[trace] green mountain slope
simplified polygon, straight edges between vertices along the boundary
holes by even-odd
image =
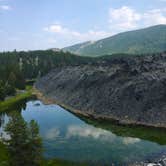
[[[120,53],[137,54],[152,53],[161,52],[166,50],[166,25],[157,25],[155,26],[150,27],[143,29],[137,30],[121,33],[118,34],[92,43],[93,42],[87,42],[79,44],[64,48],[63,50],[78,54],[84,56],[94,56],[92,57],[110,54]]]

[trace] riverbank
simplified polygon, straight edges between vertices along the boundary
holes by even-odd
[[[46,165],[50,166],[54,165],[61,166],[75,166],[73,165],[77,166],[79,165],[81,166],[85,166],[89,164],[78,163],[70,162],[71,161],[66,161],[62,159],[55,159],[47,160],[43,159],[42,164],[42,166],[48,166]],[[139,130],[138,133],[131,132],[131,134],[130,136],[130,131],[131,131],[130,128],[122,128],[117,125],[116,129],[113,130],[114,126],[110,126],[110,129],[110,131],[114,133],[114,132],[118,135],[120,135],[126,137],[131,136],[133,137],[135,136],[135,138],[139,138],[140,133],[141,133],[142,129],[141,128],[139,133]],[[155,139],[155,136],[150,134],[152,134],[152,133],[148,131],[145,131],[145,134],[151,135],[149,137],[151,136],[154,140],[151,141],[156,141],[157,137]],[[98,126],[98,128],[102,128],[108,130],[109,130],[107,127],[109,127],[105,124]],[[96,126],[98,125],[96,121],[95,121],[96,123],[91,122],[89,121],[85,121],[85,122],[93,125]],[[46,98],[45,99],[45,104],[47,101],[47,104],[52,104],[51,101]],[[158,134],[156,133],[155,135],[159,135],[165,138],[162,134],[162,133],[159,132]],[[38,95],[40,94],[40,100],[42,97],[44,101],[44,97],[43,95],[38,92],[39,93]],[[159,143],[163,144],[165,139],[164,139]],[[35,92],[36,94],[35,90],[32,90],[33,95]],[[142,134],[141,138],[146,139]],[[56,122],[56,117],[57,116],[52,116],[55,117],[55,119],[53,118]],[[35,106],[35,102],[34,105],[34,107],[37,107],[39,106]],[[100,124],[102,123],[100,122],[99,122]],[[125,131],[125,132],[122,131],[126,130]],[[115,132],[116,130],[117,132],[117,133]],[[134,131],[136,132],[136,130]],[[136,134],[136,136],[134,135]]]
[[[32,98],[37,95],[36,94],[35,90],[31,87],[33,86],[26,86],[26,90],[24,92],[19,91],[15,96],[9,98],[2,102],[0,102],[0,113],[9,111],[17,108],[14,107],[18,105],[20,105],[19,104]],[[41,161],[41,166],[53,166],[51,165],[60,166],[88,166],[85,164],[81,163],[77,163],[64,160],[60,159],[55,159],[47,160],[43,158],[42,163]],[[7,149],[5,144],[0,140],[0,166],[2,165],[5,166],[9,166],[10,157]],[[48,104],[48,101],[47,102]]]
[[[86,118],[77,114],[74,114],[81,119],[83,119],[86,123],[105,130],[110,131],[115,134],[119,136],[125,137],[129,137],[133,138],[142,139],[156,143],[160,144],[161,145],[166,145],[166,130],[152,127],[135,126],[131,125],[120,125],[110,121],[94,120],[94,118]],[[161,152],[163,153],[157,153],[153,156],[148,156],[141,161],[143,162],[141,162],[127,163],[131,166],[146,166],[150,163],[157,163],[161,160],[164,160],[165,158],[165,152]],[[37,94],[38,98],[38,99],[42,100],[43,103],[48,104],[56,104],[60,105],[61,104],[57,102],[47,98],[46,96],[43,96],[43,94],[37,90],[35,90]],[[70,110],[69,110],[68,111],[72,113],[74,112]]]
[[[18,93],[14,96],[10,98],[5,100],[6,101],[1,101],[0,104],[0,113],[6,111],[7,111],[17,106],[18,104],[19,103],[25,100],[27,100],[34,96],[32,88],[32,86],[26,86],[26,88],[25,92],[19,93]]]
[[[59,105],[70,112],[82,118],[86,118],[90,120],[96,120],[98,122],[104,122],[108,123],[110,122],[116,125],[120,125],[124,127],[126,126],[129,127],[137,127],[144,128],[149,129],[147,128],[157,131],[157,129],[160,129],[164,131],[166,130],[166,126],[150,125],[146,123],[137,123],[133,121],[127,121],[129,122],[122,121],[117,118],[104,116],[97,115],[89,112],[84,112],[80,110],[74,108],[70,106],[60,102],[56,100],[52,97],[51,96],[47,96],[41,92],[41,91],[34,87],[33,88],[33,94],[40,100],[45,104],[47,105],[51,104],[55,104]]]
[[[54,101],[75,113],[96,119],[111,120],[116,120],[119,124],[151,126],[156,127],[166,128],[166,95],[165,82],[166,78],[165,74],[166,58],[166,54],[164,53],[160,55],[156,55],[140,57],[141,56],[133,57],[119,58],[109,59],[98,63],[79,66],[73,66],[57,68],[38,80],[35,84],[36,88],[50,99]]]
[[[90,124],[94,126],[98,126],[101,128],[112,131],[115,134],[120,136],[135,137],[143,139],[153,141],[151,142],[155,142],[161,145],[165,145],[166,143],[166,128],[157,127],[151,126],[140,125],[132,124],[119,124],[117,121],[108,119],[102,119],[98,118],[98,119],[90,115],[84,114],[80,111],[67,106],[62,103],[56,101],[44,95],[38,90],[34,88],[33,87],[33,91],[37,98],[47,105],[52,104],[56,104],[62,107],[66,110],[70,112],[86,122],[86,123]]]

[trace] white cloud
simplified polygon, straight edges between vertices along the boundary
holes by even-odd
[[[141,15],[138,13],[133,9],[127,6],[122,6],[122,7],[117,9],[113,9],[111,8],[109,12],[110,20],[109,18],[110,25],[111,23],[110,27],[111,26],[116,29],[116,28],[124,30],[122,29],[129,29],[137,27],[137,20],[138,22],[141,18]]]
[[[53,24],[49,26],[42,29],[45,31],[57,34],[62,35],[66,38],[72,38],[72,39],[74,38],[82,41],[87,40],[96,40],[111,35],[111,34],[105,31],[100,31],[90,30],[86,32],[82,33],[78,31],[72,30],[68,28],[61,26],[63,25],[57,24]]]
[[[126,137],[122,139],[122,141],[125,145],[134,144],[140,142],[140,139],[138,138]]]
[[[88,126],[90,125],[84,126],[72,125],[68,127],[66,137],[68,138],[75,137],[92,138],[96,140],[108,142],[111,143],[109,142],[120,141],[122,144],[127,145],[134,144],[140,142],[140,140],[139,138],[125,137],[121,137],[117,136],[111,132],[103,129],[92,127],[94,126]]]
[[[110,8],[109,11],[108,19],[109,23],[106,28],[109,30],[101,30],[97,27],[98,28],[93,28],[83,32],[79,30],[72,29],[65,26],[63,26],[61,22],[57,22],[49,25],[42,29],[47,33],[44,34],[49,36],[47,43],[52,44],[52,45],[56,43],[57,47],[62,47],[68,45],[72,45],[73,43],[77,43],[92,40],[90,41],[95,41],[99,39],[105,38],[117,33],[135,29],[137,29],[154,25],[161,24],[166,24],[166,9],[165,7],[158,9],[154,8],[154,9],[147,10],[143,12],[141,12],[129,6],[123,6],[119,8]],[[61,42],[65,44],[60,45]],[[53,39],[55,38],[56,40]]]
[[[85,126],[71,125],[70,127],[69,125],[66,136],[67,138],[74,137],[82,137],[86,138],[90,137],[96,140],[107,141],[111,142],[115,140],[116,136],[110,132],[109,131],[98,128],[96,128],[92,126]]]
[[[164,9],[152,9],[154,10],[150,10],[145,13],[144,13],[142,17],[143,17],[143,22],[145,25],[149,25],[162,24],[166,24],[166,10]]]
[[[0,5],[0,10],[11,10],[11,7],[8,5]]]
[[[111,8],[109,10],[109,23],[108,28],[109,26],[111,32],[102,30],[97,30],[91,29],[85,32],[81,32],[76,30],[71,29],[67,27],[62,26],[60,23],[56,23],[43,28],[44,31],[54,34],[59,37],[64,39],[66,41],[81,42],[89,40],[93,40],[93,41],[107,37],[117,33],[134,29],[160,24],[166,24],[166,8],[160,9],[154,9],[148,10],[144,12],[140,12],[131,7],[127,6],[123,6],[115,9]],[[51,43],[55,43],[53,39]]]
[[[154,9],[148,10],[142,13],[137,11],[134,9],[128,6],[122,6],[121,8],[113,9],[111,8],[109,11],[109,17],[110,29],[117,32],[122,31],[139,28],[141,27],[145,27],[153,25],[162,24],[166,24],[166,8],[160,9]]]
[[[60,133],[59,129],[55,128],[52,128],[50,129],[46,132],[45,137],[47,139],[53,139],[57,138],[60,134]]]
[[[44,30],[50,32],[61,33],[65,33],[66,32],[66,28],[65,30],[61,25],[55,24],[51,25],[49,27],[45,27]]]

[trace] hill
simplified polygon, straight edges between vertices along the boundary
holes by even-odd
[[[120,33],[116,35],[94,42],[86,42],[75,45],[68,47],[63,48],[64,51],[68,51],[79,55],[86,56],[90,56],[94,57],[98,56],[114,54],[120,53],[135,54],[140,54],[153,53],[162,52],[166,50],[166,25],[157,25],[155,26],[154,26],[138,30]]]
[[[99,58],[97,63],[73,66],[65,66],[52,70],[49,74],[37,80],[35,87],[47,97],[71,111],[71,112],[96,119],[113,120],[121,124],[131,124],[153,126],[166,128],[166,91],[165,84],[166,77],[165,73],[166,61],[166,53],[159,54],[144,56],[116,57],[104,60]]]

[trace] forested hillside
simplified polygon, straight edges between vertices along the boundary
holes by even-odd
[[[65,51],[69,51],[76,54],[84,56],[90,56],[94,57],[98,56],[114,54],[118,53],[137,54],[156,53],[166,51],[166,25],[158,25],[143,29],[120,33],[116,35],[100,40],[93,42],[87,42],[80,44],[75,45],[62,49]]]
[[[47,51],[37,51],[19,52],[15,51],[11,52],[6,52],[0,53],[0,100],[3,100],[6,96],[15,94],[15,89],[24,89],[26,80],[30,80],[42,76],[48,72],[52,69],[59,66],[70,65],[77,65],[81,64],[88,63],[90,58],[87,58],[76,56],[70,53],[59,52],[55,52],[50,50],[45,50]]]

